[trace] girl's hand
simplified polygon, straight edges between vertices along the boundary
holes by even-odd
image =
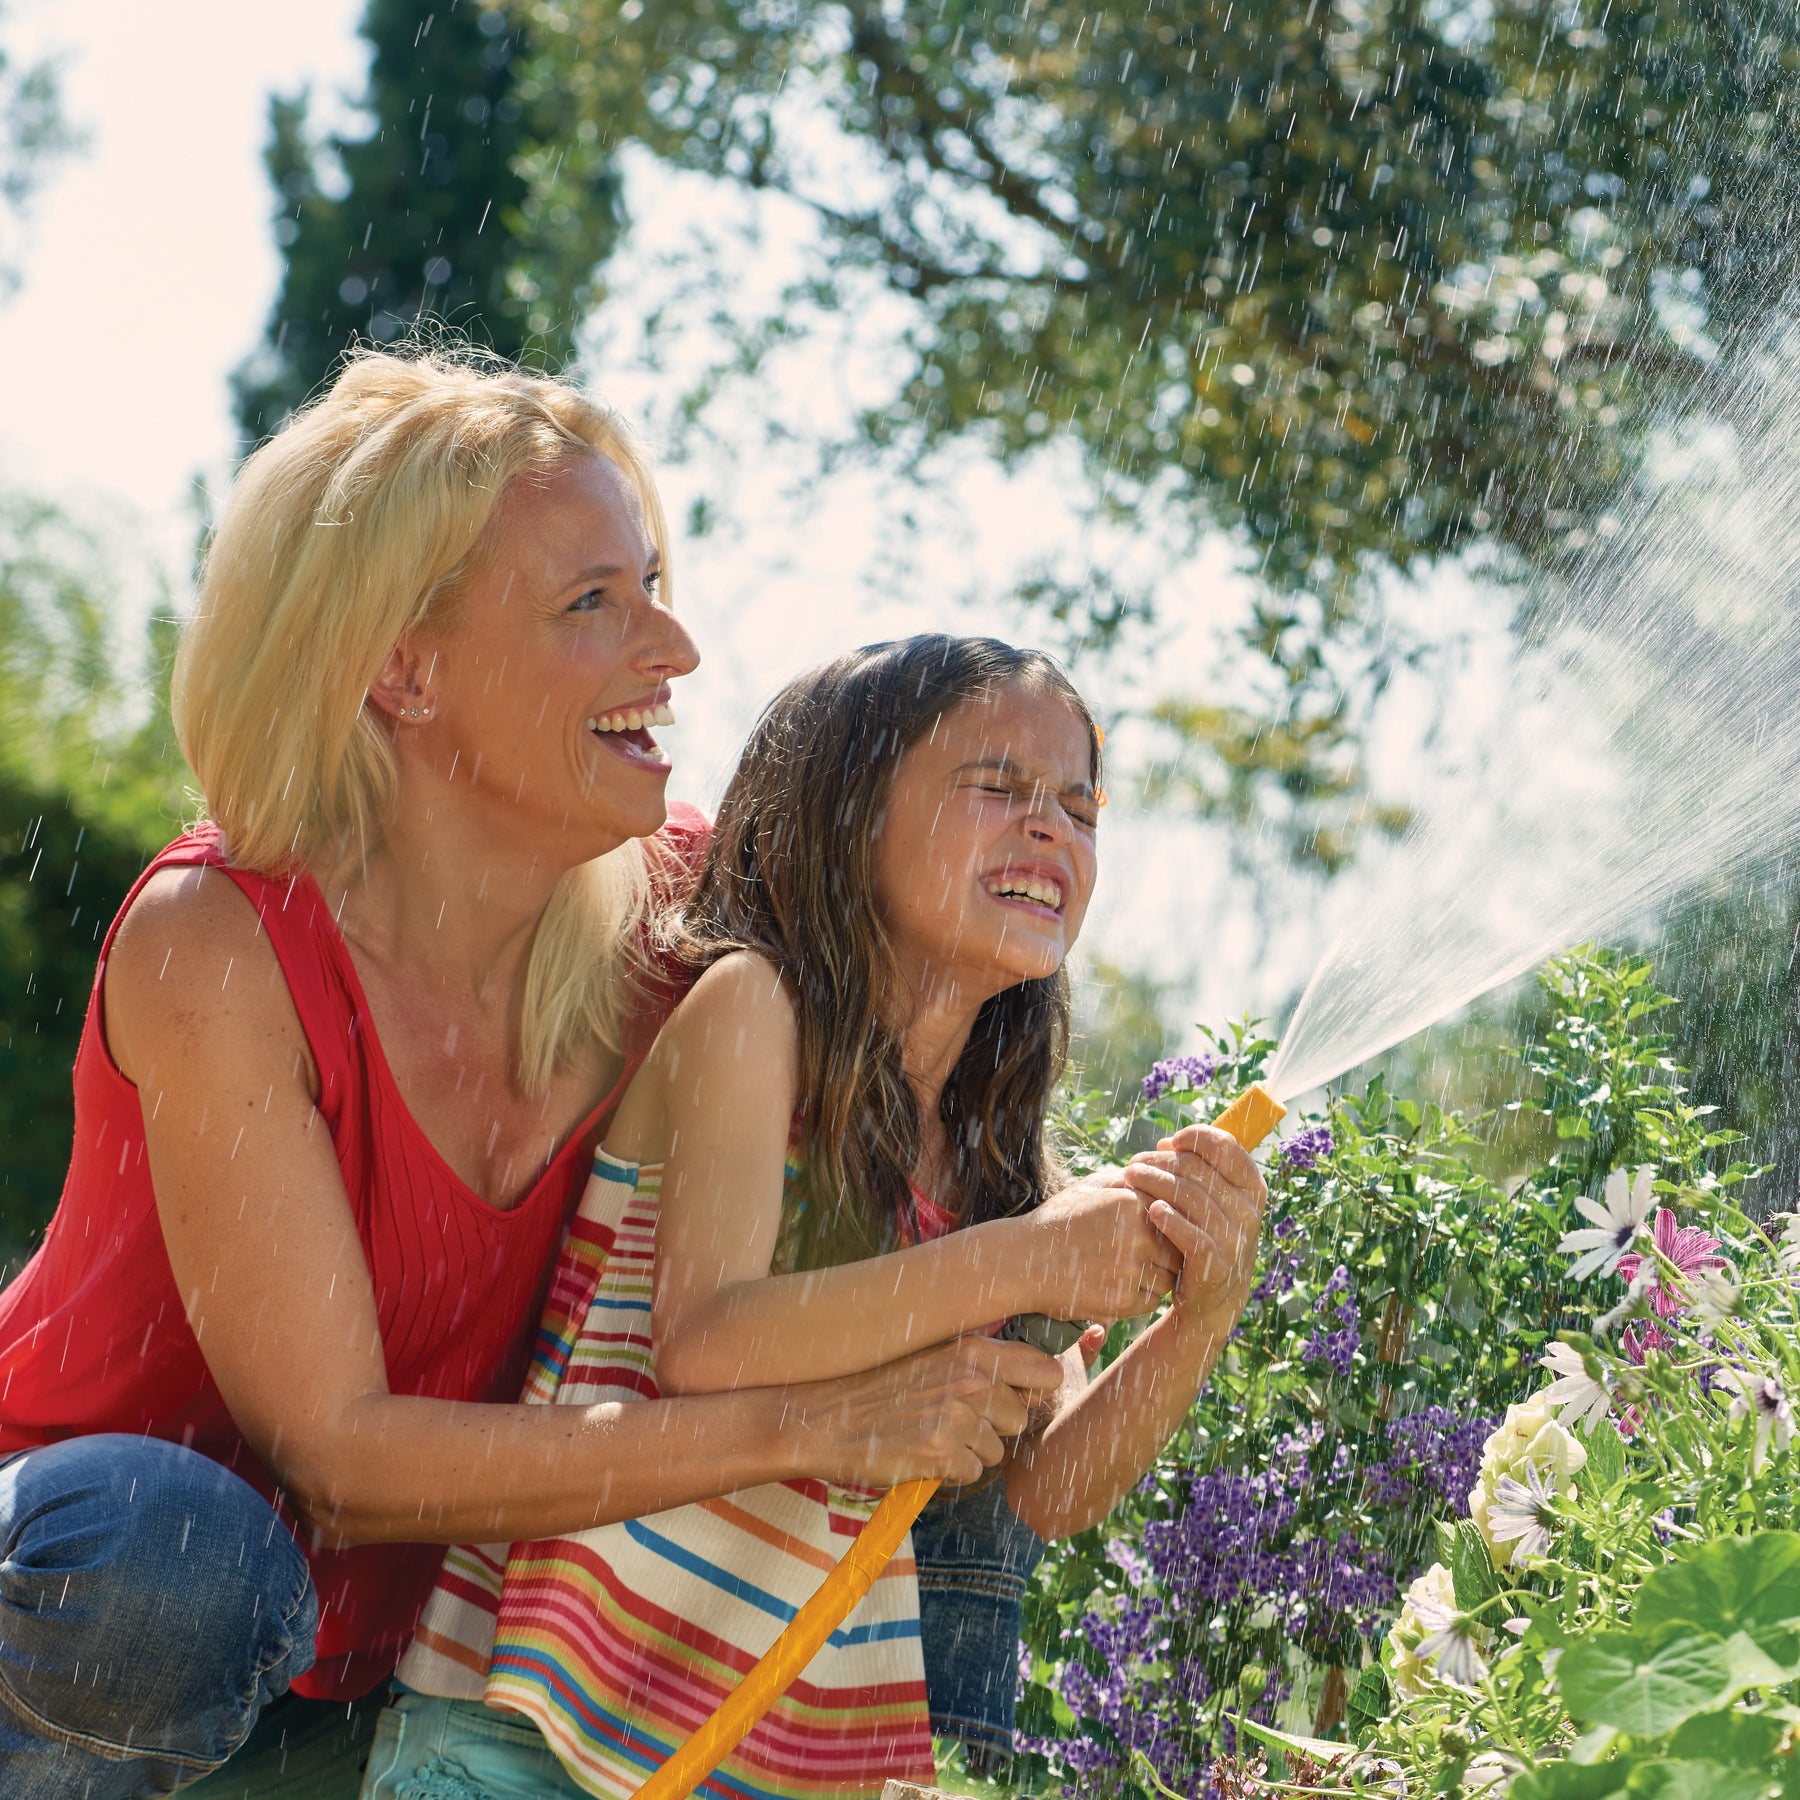
[[[1125,1169],[1103,1169],[1063,1190],[1021,1221],[1025,1242],[1021,1274],[1033,1298],[1030,1308],[1057,1318],[1110,1322],[1147,1313],[1173,1287],[1182,1262],[1178,1249],[1151,1224],[1146,1202],[1156,1194],[1141,1194]]]
[[[1195,1124],[1162,1141],[1156,1151],[1141,1153],[1124,1171],[1127,1181],[1149,1201],[1148,1218],[1180,1254],[1182,1267],[1175,1290],[1176,1309],[1182,1313],[1235,1320],[1245,1304],[1253,1281],[1266,1185],[1247,1152],[1229,1136],[1210,1127]]]
[[[1024,1432],[1033,1410],[1055,1395],[1065,1376],[1059,1360],[1024,1344],[970,1335],[863,1374],[789,1390],[791,1406],[787,1421],[803,1435],[805,1472],[849,1484],[889,1486],[903,1480],[925,1477],[966,1485],[1000,1462],[1005,1450],[1002,1440]]]

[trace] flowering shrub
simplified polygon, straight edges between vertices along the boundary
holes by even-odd
[[[1643,962],[1602,952],[1558,959],[1542,978],[1554,1015],[1542,1041],[1522,1052],[1557,1147],[1545,1165],[1504,1191],[1472,1164],[1469,1127],[1433,1106],[1394,1098],[1380,1079],[1294,1128],[1272,1154],[1263,1272],[1239,1330],[1178,1440],[1107,1526],[1052,1549],[1028,1598],[1021,1715],[1027,1784],[1098,1796],[1338,1792],[1449,1793],[1512,1781],[1519,1800],[1611,1794],[1593,1768],[1671,1759],[1657,1735],[1668,1708],[1630,1723],[1584,1651],[1574,1699],[1559,1686],[1558,1661],[1585,1633],[1623,1625],[1645,1577],[1700,1542],[1753,1528],[1784,1498],[1800,1340],[1782,1254],[1733,1203],[1746,1169],[1711,1167],[1728,1134],[1709,1132],[1649,1024],[1662,1005]],[[1157,1130],[1213,1115],[1260,1072],[1269,1044],[1247,1026],[1220,1035],[1205,1057],[1158,1065],[1144,1093]],[[1114,1157],[1137,1121],[1077,1109],[1069,1125],[1077,1163]],[[1584,1786],[1538,1786],[1577,1742]],[[1745,1706],[1717,1682],[1691,1716]],[[1618,1682],[1663,1691],[1641,1658]],[[1651,1658],[1667,1647],[1661,1625],[1635,1645]],[[1786,1311],[1746,1308],[1778,1284]],[[1698,1629],[1735,1643],[1722,1618]]]

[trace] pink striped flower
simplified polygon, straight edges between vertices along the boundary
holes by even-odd
[[[1659,1207],[1653,1220],[1653,1241],[1656,1252],[1691,1282],[1706,1271],[1724,1268],[1724,1259],[1715,1254],[1721,1240],[1694,1226],[1678,1226],[1671,1210]],[[1617,1273],[1629,1283],[1643,1267],[1655,1285],[1650,1297],[1657,1314],[1665,1318],[1677,1315],[1688,1303],[1688,1296],[1670,1290],[1665,1281],[1667,1271],[1647,1257],[1632,1251],[1618,1258]]]

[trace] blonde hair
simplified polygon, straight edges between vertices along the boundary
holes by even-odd
[[[394,751],[366,695],[400,637],[454,626],[459,585],[510,483],[596,454],[618,467],[638,495],[647,531],[668,564],[665,520],[650,472],[622,418],[566,385],[474,353],[437,349],[406,354],[356,353],[331,385],[242,466],[205,559],[195,613],[184,631],[172,676],[174,729],[234,864],[270,874],[368,852],[380,841],[397,786]],[[539,1093],[569,1054],[594,1038],[618,1050],[653,883],[644,844],[637,839],[563,877],[534,933],[526,982],[521,1077]]]

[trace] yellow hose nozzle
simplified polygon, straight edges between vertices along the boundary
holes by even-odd
[[[918,1479],[899,1484],[885,1495],[841,1561],[712,1716],[638,1790],[633,1800],[685,1800],[742,1740],[804,1669],[866,1594],[940,1484],[934,1479]],[[1254,1083],[1211,1123],[1252,1151],[1287,1113],[1260,1083]]]
[[[1259,1083],[1254,1083],[1212,1121],[1213,1126],[1233,1137],[1247,1150],[1253,1150],[1262,1142],[1286,1114],[1286,1109]]]

